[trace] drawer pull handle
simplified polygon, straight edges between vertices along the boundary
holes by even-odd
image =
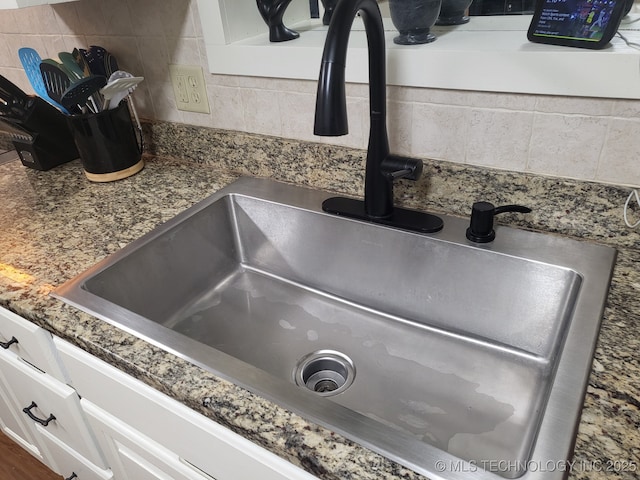
[[[34,408],[37,408],[37,404],[33,401],[28,407],[23,408],[23,412],[29,416],[32,420],[46,427],[52,420],[56,420],[56,417],[52,414],[45,420],[39,418],[34,415],[30,410]]]
[[[7,342],[0,342],[0,347],[2,347],[4,349],[8,349],[12,344],[16,344],[19,343],[15,336],[11,336],[13,337]]]
[[[72,475],[68,477],[65,478],[65,480],[72,480],[78,478],[77,474],[74,472],[72,472]]]

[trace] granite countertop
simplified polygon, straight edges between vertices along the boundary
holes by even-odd
[[[177,140],[171,148],[156,141],[141,173],[117,182],[100,184],[88,182],[77,160],[43,173],[25,168],[17,160],[0,166],[0,304],[67,340],[323,479],[416,479],[424,477],[299,416],[49,296],[50,290],[244,174],[270,176],[285,181],[358,195],[360,179],[346,183],[351,171],[361,170],[361,152],[247,136],[207,132],[207,141],[218,145],[198,158],[174,158],[184,151]],[[640,459],[640,275],[635,267],[640,257],[640,237],[619,224],[622,188],[489,171],[428,161],[425,170],[430,181],[414,186],[401,186],[396,194],[407,206],[428,200],[430,210],[462,215],[480,192],[474,188],[463,188],[464,183],[480,185],[484,196],[500,204],[504,197],[517,203],[524,198],[535,199],[538,213],[525,220],[507,215],[504,221],[524,227],[564,233],[614,245],[619,253],[576,442],[576,466],[569,476],[576,479],[637,478]],[[314,168],[313,157],[322,151],[340,158],[341,165],[329,176],[326,162]],[[248,154],[260,159],[260,163],[247,161]],[[173,126],[159,127],[166,136]]]

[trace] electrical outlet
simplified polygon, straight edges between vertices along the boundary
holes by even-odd
[[[210,113],[205,81],[202,68],[198,66],[174,65],[169,65],[169,70],[177,106],[179,110],[202,113]]]

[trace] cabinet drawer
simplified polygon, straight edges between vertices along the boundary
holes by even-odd
[[[32,367],[10,352],[1,351],[0,356],[0,372],[18,410],[24,412],[27,424],[33,428],[39,423],[30,416],[49,422],[46,427],[47,431],[83,455],[93,463],[101,467],[105,467],[105,463],[97,448],[94,438],[88,428],[79,404],[79,397],[73,389],[50,376]]]
[[[103,470],[94,465],[68,446],[52,435],[44,428],[39,425],[35,426],[46,457],[50,460],[50,466],[52,470],[61,475],[66,479],[70,478],[74,478],[78,480],[109,480],[113,478],[113,473],[109,470]]]
[[[45,330],[6,309],[0,307],[0,347],[13,352],[26,361],[41,370],[64,382],[68,380],[55,351],[51,334]]]
[[[7,395],[7,390],[0,379],[0,427],[5,434],[19,445],[41,461],[43,460],[41,455],[32,438],[32,435],[27,426],[12,404]]]
[[[211,477],[182,462],[177,455],[151,440],[85,399],[81,399],[81,403],[86,414],[89,422],[98,438],[99,444],[104,452],[117,480],[164,480],[168,478],[175,480],[216,480]]]
[[[115,368],[60,339],[55,338],[55,342],[63,362],[73,381],[74,386],[82,397],[177,455],[181,460],[186,462],[218,480],[236,480],[240,478],[259,478],[263,480],[312,480],[316,477],[259,446]],[[106,390],[110,395],[103,395]]]

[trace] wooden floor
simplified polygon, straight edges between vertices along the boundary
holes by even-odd
[[[62,477],[56,474],[39,461],[0,431],[0,480],[60,480]]]

